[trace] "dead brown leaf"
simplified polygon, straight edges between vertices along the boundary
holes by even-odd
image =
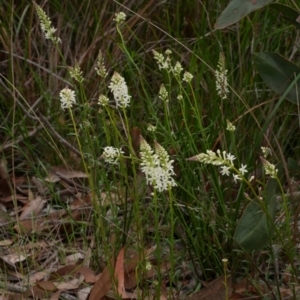
[[[0,256],[1,259],[11,266],[15,268],[15,264],[23,261],[28,257],[27,253],[23,251],[23,253],[14,253],[2,256]]]
[[[27,300],[29,297],[33,297],[35,299],[49,299],[52,294],[52,292],[42,289],[41,288],[37,286],[32,286],[34,287],[30,287],[23,295]]]
[[[46,202],[46,200],[39,196],[36,197],[36,198],[30,201],[23,207],[22,212],[19,218],[21,220],[23,220],[37,216],[41,211],[42,210],[44,205]]]
[[[106,267],[100,275],[98,279],[94,285],[91,291],[90,295],[89,300],[98,300],[102,299],[110,289],[112,284],[112,277],[110,271],[109,266],[106,266]],[[114,262],[112,259],[111,263],[113,266],[113,262]]]
[[[55,284],[51,281],[47,280],[49,281],[45,281],[37,282],[37,286],[43,290],[54,292],[55,291],[58,289]]]
[[[123,293],[125,292],[124,279],[124,250],[125,252],[124,246],[120,251],[117,257],[116,261],[114,275],[115,273],[115,278],[117,278],[117,281],[118,285],[117,290],[119,294],[123,299]]]
[[[224,276],[222,276],[209,283],[207,288],[202,289],[198,292],[187,297],[186,298],[186,299],[191,300],[200,300],[198,299],[205,300],[225,300],[226,298],[226,291],[224,282],[225,282]],[[232,292],[231,277],[232,276],[228,276],[227,278],[228,296],[230,296]]]
[[[78,288],[83,281],[84,277],[81,275],[77,278],[73,278],[70,280],[63,282],[65,281],[53,282],[53,283],[57,288],[57,289],[65,291],[68,290],[73,290]]]
[[[87,174],[86,174],[83,172],[79,171],[75,171],[69,170],[63,167],[53,167],[51,171],[47,174],[49,175],[45,178],[45,181],[54,183],[60,181],[61,179],[60,175],[61,175],[65,178],[69,179],[78,178],[87,178]]]
[[[132,144],[132,146],[135,152],[138,153],[139,149],[140,141],[141,130],[137,127],[135,127],[131,129],[130,132]]]
[[[50,300],[59,300],[60,296],[62,292],[62,290],[60,290],[56,291],[51,297]]]
[[[117,288],[118,293],[122,298],[123,299],[132,299],[133,294],[131,293],[126,292],[125,285],[125,278],[124,259],[124,250],[125,252],[124,246],[120,251],[116,260],[115,271],[114,273],[117,280],[118,285]]]
[[[85,266],[72,265],[68,265],[68,266],[63,267],[58,270],[55,272],[53,272],[49,278],[49,280],[56,280],[64,276],[69,275],[74,275],[79,273],[84,277],[84,281],[87,283],[95,283],[97,279],[97,277],[92,270]]]

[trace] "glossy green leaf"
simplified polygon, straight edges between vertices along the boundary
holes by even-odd
[[[250,13],[265,6],[271,2],[273,0],[234,0],[229,3],[229,4],[221,14],[217,20],[215,24],[215,29],[222,29],[237,22]]]
[[[241,218],[238,223],[233,237],[236,243],[237,243],[243,248],[248,251],[259,250],[270,243],[273,231],[272,228],[274,222],[276,209],[276,180],[270,178],[265,189],[265,199],[264,203],[260,203],[256,201],[253,201],[248,204]],[[262,209],[263,205],[266,205],[267,209],[267,213]]]
[[[291,102],[297,104],[300,98],[300,81],[299,77],[300,72],[300,68],[296,65],[289,61],[283,57],[275,53],[266,53],[253,53],[253,59],[255,64],[258,72],[263,79],[269,87],[277,93],[281,95],[285,94],[285,98]]]
[[[300,12],[288,6],[282,4],[276,3],[270,5],[270,8],[273,8],[281,12],[283,18],[295,26],[296,26],[296,28],[300,29]]]

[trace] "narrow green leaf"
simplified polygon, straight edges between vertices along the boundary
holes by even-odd
[[[266,52],[262,53],[253,53],[253,59],[259,74],[270,88],[274,90],[277,93],[281,95],[285,94],[286,99],[293,103],[297,104],[300,98],[300,81],[299,79],[300,69],[298,66],[287,60],[278,54],[274,53],[269,53]],[[297,81],[295,85],[295,80]]]
[[[222,29],[237,22],[250,13],[265,6],[271,2],[273,0],[234,0],[229,3],[229,4],[221,14],[217,20],[215,24],[215,29]]]
[[[300,12],[288,6],[281,4],[278,3],[274,3],[270,5],[270,8],[273,8],[281,12],[284,19],[286,20],[295,26],[296,26],[296,28],[300,29]]]

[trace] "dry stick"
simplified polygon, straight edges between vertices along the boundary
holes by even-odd
[[[73,146],[68,142],[58,133],[55,130],[52,126],[47,118],[42,115],[38,110],[37,113],[40,119],[46,124],[48,128],[55,137],[58,138],[59,141],[76,154],[80,156],[81,156],[81,154],[79,150]]]
[[[23,293],[27,291],[27,288],[25,287],[15,285],[0,281],[0,288],[7,291],[17,293]]]
[[[24,138],[23,136],[20,136],[16,138],[15,141],[4,145],[0,146],[0,152],[11,147],[12,147],[21,142],[25,139]],[[43,128],[43,126],[41,125],[39,126],[31,131],[30,131],[26,137],[30,137],[34,136],[37,132]]]
[[[73,180],[72,179],[67,177],[61,173],[59,172],[55,172],[55,176],[56,174],[61,180],[66,182],[68,184],[72,185],[76,191],[86,192],[87,190],[88,189],[83,186],[77,183]]]

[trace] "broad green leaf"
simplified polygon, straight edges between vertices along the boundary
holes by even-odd
[[[292,24],[297,28],[300,29],[300,12],[299,12],[292,8],[288,6],[282,4],[276,3],[274,3],[269,6],[281,12],[284,19],[285,19]]]
[[[273,0],[234,0],[229,3],[229,4],[221,14],[217,20],[215,24],[215,29],[222,29],[237,22],[250,13],[265,6],[271,2]]]
[[[278,54],[274,53],[269,53],[266,52],[262,53],[253,53],[253,59],[259,74],[270,88],[272,89],[277,93],[281,95],[285,94],[285,98],[291,102],[297,104],[300,99],[300,78],[299,80],[300,69],[299,67]],[[295,80],[297,81],[295,85]]]
[[[272,235],[272,227],[274,222],[276,209],[276,180],[271,178],[270,178],[266,186],[265,191],[264,203],[260,203],[256,201],[253,201],[248,204],[241,218],[238,223],[233,237],[236,242],[247,251],[259,250],[268,245],[271,239]],[[267,214],[262,208],[263,205],[266,205],[267,209]]]

